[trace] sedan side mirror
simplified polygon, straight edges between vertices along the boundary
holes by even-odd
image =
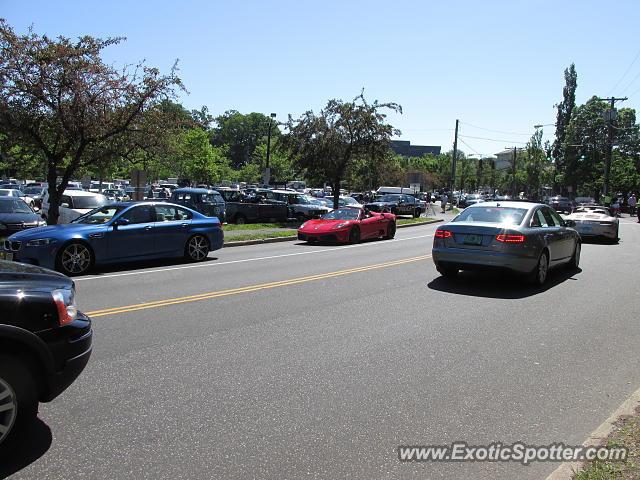
[[[69,204],[67,203],[62,203],[60,206],[60,207],[69,208]]]
[[[565,220],[565,226],[567,227],[574,228],[576,226],[576,222],[573,220],[567,219],[569,220]]]
[[[114,222],[113,226],[117,228],[119,226],[125,226],[130,224],[130,220],[127,218],[119,218]]]

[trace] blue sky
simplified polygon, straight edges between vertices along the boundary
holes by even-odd
[[[189,110],[206,105],[214,116],[231,108],[243,112],[277,113],[279,121],[311,109],[318,111],[331,98],[350,100],[364,88],[366,99],[398,102],[403,108],[403,115],[389,114],[388,122],[402,131],[401,139],[420,145],[441,145],[444,151],[452,149],[455,120],[460,119],[461,151],[489,155],[528,140],[534,130],[533,125],[555,123],[555,104],[562,100],[563,72],[573,61],[578,73],[577,103],[584,103],[591,95],[629,97],[621,106],[638,109],[640,96],[640,1],[624,0],[605,3],[593,1],[439,1],[325,0],[321,2],[297,1],[157,1],[0,0],[0,13],[18,33],[25,33],[31,24],[37,33],[74,38],[85,34],[103,38],[124,35],[128,40],[104,51],[104,60],[119,66],[143,60],[165,72],[179,59],[179,73],[189,92],[178,99]],[[546,126],[544,138],[552,138],[554,126]]]

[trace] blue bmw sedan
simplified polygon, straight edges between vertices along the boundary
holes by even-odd
[[[5,257],[22,262],[57,270],[68,275],[81,275],[95,264],[123,262],[183,256],[189,261],[203,261],[210,251],[223,248],[223,232],[218,218],[205,216],[184,206],[161,202],[122,202],[99,207],[67,224],[41,227],[11,235],[4,243]]]

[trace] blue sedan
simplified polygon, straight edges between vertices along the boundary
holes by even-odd
[[[95,264],[122,262],[184,256],[189,261],[203,261],[210,251],[223,248],[223,233],[219,219],[215,217],[207,217],[186,207],[164,202],[122,202],[96,208],[68,224],[42,227],[20,232],[10,236],[4,243],[5,256],[15,260],[57,270],[68,275],[82,275]]]

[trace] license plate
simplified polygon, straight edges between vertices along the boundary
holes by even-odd
[[[581,231],[586,232],[590,232],[594,229],[590,226],[584,226],[579,230]]]
[[[14,255],[12,252],[0,251],[0,258],[5,260],[9,260],[10,261],[14,259]]]
[[[481,245],[482,243],[482,235],[476,235],[470,234],[472,235],[465,235],[463,243],[469,245]]]

